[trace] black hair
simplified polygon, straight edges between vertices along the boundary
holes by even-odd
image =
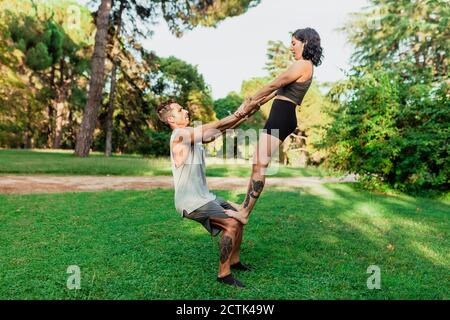
[[[321,46],[321,42],[320,37],[316,30],[309,28],[302,29],[298,29],[291,35],[301,42],[305,43],[302,55],[304,59],[312,61],[313,65],[318,66],[322,63],[323,54],[322,53],[323,49]]]

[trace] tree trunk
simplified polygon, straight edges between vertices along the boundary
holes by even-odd
[[[113,123],[114,103],[116,86],[117,60],[115,59],[118,49],[118,40],[120,36],[122,21],[122,14],[125,7],[125,0],[121,0],[120,7],[118,15],[116,32],[114,33],[113,40],[113,50],[112,55],[113,59],[112,64],[110,92],[109,98],[108,111],[106,121],[106,131],[105,152],[105,156],[108,157],[112,155],[112,135]]]
[[[32,123],[32,109],[30,105],[30,102],[27,102],[27,106],[26,110],[27,116],[26,114],[27,120],[27,122],[25,126],[24,139],[24,147],[25,149],[29,149],[33,147],[32,136],[32,130],[33,132],[31,121]]]
[[[53,140],[54,116],[54,108],[53,104],[54,102],[52,98],[47,110],[48,114],[47,135],[47,148],[51,148],[53,144]],[[51,86],[53,90],[55,87],[55,65],[52,65],[50,80]]]
[[[109,17],[111,9],[111,4],[112,0],[102,0],[98,12],[96,24],[97,28],[94,51],[91,61],[91,76],[89,86],[89,94],[87,103],[84,112],[82,122],[78,131],[77,140],[75,151],[76,156],[84,157],[88,156],[93,137],[93,133],[97,122],[98,113],[100,108],[102,92],[104,84],[104,74],[108,31]]]
[[[62,135],[62,130],[64,122],[65,114],[65,110],[66,90],[66,85],[64,77],[64,58],[60,58],[60,79],[58,91],[58,96],[56,106],[56,115],[55,136],[53,146],[54,149],[58,149],[61,145]]]
[[[53,148],[56,149],[60,148],[61,144],[62,136],[62,130],[64,122],[65,112],[64,113],[65,106],[64,101],[58,101],[56,111],[56,120],[55,133],[55,137],[54,141]]]
[[[113,125],[112,124],[113,120],[114,104],[115,93],[116,83],[116,69],[117,67],[115,62],[114,61],[113,65],[111,77],[111,83],[109,100],[107,117],[106,120],[106,135],[105,152],[105,156],[109,157],[112,153],[112,129]]]
[[[25,149],[29,149],[33,147],[33,138],[32,140],[33,132],[33,123],[32,125],[33,117],[33,108],[30,101],[26,101],[26,122],[24,130],[24,135],[23,139],[24,147]],[[29,73],[29,82],[32,93],[35,94],[35,85],[33,81],[33,73]]]

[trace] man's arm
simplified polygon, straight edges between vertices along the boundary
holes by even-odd
[[[203,140],[203,143],[210,143],[223,134],[225,130],[229,129],[233,129],[237,127],[248,119],[248,117],[252,115],[259,110],[259,107],[272,99],[276,94],[274,91],[273,93],[257,101],[255,100],[249,101],[245,101],[239,108],[236,112],[246,116],[241,116],[239,120],[234,122],[231,126],[222,126],[222,128],[218,128],[216,132],[212,135],[207,137]]]
[[[176,137],[173,141],[171,147],[171,152],[175,163],[175,167],[177,168],[184,164],[189,152],[189,146],[183,143],[182,142],[179,138],[180,137]]]
[[[218,137],[223,134],[224,131],[231,128],[235,128],[243,122],[247,120],[248,116],[256,112],[260,106],[270,100],[275,96],[275,92],[257,100],[255,99],[249,100],[244,102],[235,113],[222,119],[194,128],[189,127],[180,129],[175,140],[177,142],[189,144],[199,143],[197,142],[208,143],[213,141]],[[243,112],[241,109],[245,104],[245,109]]]
[[[180,128],[174,140],[175,143],[192,144],[200,142],[211,142],[210,139],[215,136],[219,133],[231,127],[242,119],[243,115],[242,115],[237,112],[233,114],[222,119],[193,128],[191,127]]]
[[[180,132],[177,136],[177,141],[193,144],[199,142],[208,143],[212,141],[223,133],[227,129],[234,127],[237,123],[242,122],[241,120],[245,121],[247,114],[237,111],[233,114],[228,116],[217,121],[211,122],[195,128],[183,128],[178,131]],[[255,100],[249,104],[253,107],[259,102]]]

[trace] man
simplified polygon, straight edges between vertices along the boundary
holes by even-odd
[[[165,123],[173,130],[170,141],[172,171],[174,179],[175,197],[174,197],[176,209],[181,216],[201,223],[214,237],[223,231],[219,246],[220,251],[219,270],[217,280],[222,283],[239,287],[246,287],[243,283],[232,276],[231,269],[247,271],[251,269],[240,262],[240,249],[243,233],[243,224],[232,217],[239,210],[239,206],[211,193],[207,186],[205,174],[205,156],[202,143],[209,143],[225,132],[225,130],[236,127],[245,120],[248,116],[256,111],[260,105],[271,99],[273,94],[256,101],[247,100],[234,114],[217,121],[193,128],[188,126],[189,122],[188,111],[177,103],[173,102],[162,104],[158,109],[158,115],[160,120]]]

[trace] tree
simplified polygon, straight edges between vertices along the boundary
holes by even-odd
[[[349,42],[355,46],[355,51],[351,60],[357,65],[361,65],[373,67],[394,68],[402,74],[404,79],[410,83],[414,83],[420,78],[429,74],[437,81],[448,74],[448,60],[446,56],[450,34],[449,22],[450,8],[445,0],[418,0],[414,1],[378,0],[370,0],[367,9],[361,12],[352,14],[352,18],[341,30],[347,33]]]
[[[216,114],[217,118],[221,119],[232,114],[242,103],[243,102],[243,98],[235,92],[231,92],[224,98],[222,98],[214,101],[214,110]]]
[[[6,36],[10,41],[9,45],[16,59],[4,59],[2,74],[8,73],[13,74],[26,86],[30,87],[30,93],[27,97],[33,97],[34,108],[26,107],[29,99],[24,97],[23,102],[19,105],[15,106],[8,104],[9,109],[17,109],[24,104],[24,109],[35,110],[36,115],[27,119],[39,119],[39,123],[28,126],[33,128],[33,134],[23,129],[28,141],[36,141],[40,147],[44,138],[48,147],[58,148],[61,143],[66,121],[72,114],[66,99],[70,99],[73,89],[83,82],[82,78],[87,68],[83,55],[87,52],[92,31],[90,14],[87,10],[71,1],[49,1],[38,6],[32,1],[12,1],[1,4],[1,8],[5,15],[2,20],[7,32]],[[68,9],[78,10],[77,28],[72,28],[67,23],[71,14]],[[9,88],[18,89],[18,83],[10,83]],[[13,97],[13,93],[6,93],[6,97]],[[42,109],[46,104],[46,111]],[[17,118],[18,123],[22,122]]]
[[[159,11],[168,24],[171,31],[175,33],[177,36],[181,36],[184,30],[192,28],[199,25],[210,26],[216,26],[221,21],[230,16],[235,16],[244,13],[250,7],[257,5],[260,0],[250,0],[224,1],[216,2],[208,0],[184,1],[177,1],[173,0],[148,2],[133,0],[131,8],[136,12],[138,16],[143,16],[150,20],[155,17],[153,14]],[[95,49],[92,64],[92,76],[89,93],[89,97],[82,123],[78,135],[75,151],[76,156],[88,156],[94,130],[100,105],[100,98],[104,83],[104,67],[106,44],[106,36],[108,28],[108,16],[111,10],[111,0],[102,0],[97,17],[97,33]]]
[[[89,87],[89,94],[87,103],[85,108],[82,122],[77,137],[77,141],[75,149],[75,154],[78,156],[87,156],[92,142],[92,137],[95,127],[100,106],[100,102],[104,81],[104,64],[106,56],[107,33],[108,33],[109,16],[111,9],[111,0],[102,0],[98,12],[96,24],[97,28],[94,51],[91,62],[91,75]]]
[[[277,76],[282,72],[286,70],[293,61],[293,56],[289,48],[284,45],[281,41],[274,41],[270,40],[268,43],[266,68],[264,68],[268,71],[271,78],[275,78]]]
[[[122,16],[125,9],[126,4],[125,0],[120,0],[120,6],[117,14],[113,24],[115,27],[112,38],[112,51],[111,56],[113,57],[112,62],[111,81],[109,99],[108,106],[108,110],[106,122],[106,133],[105,152],[105,156],[109,157],[112,153],[112,121],[114,109],[114,100],[116,84],[117,68],[118,61],[117,56],[119,44],[119,39],[121,34],[122,22]]]
[[[213,108],[213,102],[211,96],[210,89],[206,84],[203,77],[198,71],[197,67],[191,65],[175,57],[172,56],[167,58],[156,58],[155,63],[159,66],[157,71],[152,76],[153,88],[153,92],[156,96],[163,97],[169,97],[175,99],[181,104],[187,107],[190,113],[190,117],[191,121],[197,121],[208,122],[216,119]]]
[[[330,167],[360,174],[366,181],[377,184],[381,182],[403,191],[416,192],[427,189],[448,190],[450,171],[450,159],[448,145],[450,134],[448,127],[450,119],[449,86],[447,81],[448,61],[442,57],[444,48],[448,47],[449,31],[448,8],[442,1],[409,1],[373,0],[367,11],[356,15],[344,29],[349,33],[349,39],[356,49],[353,56],[354,66],[345,81],[336,83],[330,92],[330,97],[341,104],[335,113],[335,121],[328,128],[323,146],[331,151],[327,163]]]

